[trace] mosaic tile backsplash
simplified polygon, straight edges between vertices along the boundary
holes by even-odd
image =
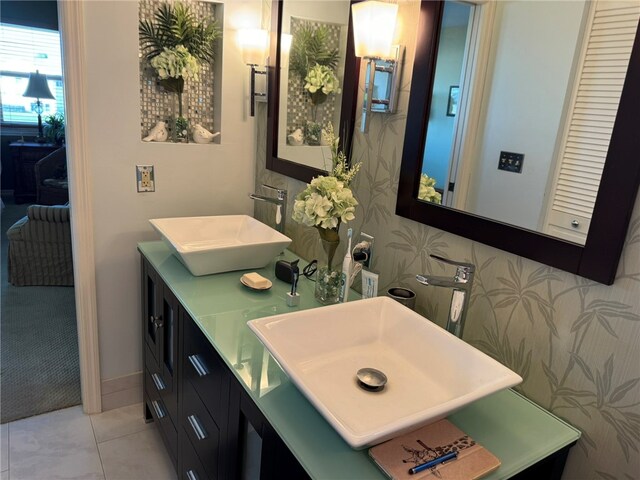
[[[312,104],[310,97],[304,88],[304,82],[295,72],[290,72],[289,78],[287,104],[287,135],[299,128],[303,129],[308,121],[315,121],[324,125],[333,121],[336,110],[336,106],[338,98],[335,94],[330,95],[324,103],[318,106],[316,119],[314,120],[312,116],[311,109]],[[294,39],[297,32],[303,27],[307,26],[315,30],[322,26],[326,26],[328,33],[328,47],[332,49],[340,47],[341,25],[308,20],[295,17],[291,17],[290,31]],[[342,86],[343,76],[342,72],[336,72]]]
[[[176,94],[167,92],[160,86],[158,77],[155,71],[142,56],[140,51],[140,62],[141,138],[145,137],[151,129],[160,121],[165,121],[169,127],[172,123],[171,119],[177,115],[178,107]],[[214,76],[213,65],[202,62],[198,81],[186,81],[183,96],[183,115],[188,119],[190,128],[197,123],[214,133]],[[216,16],[218,8],[216,3],[188,0],[181,2],[190,6],[197,19],[212,18],[217,20],[222,27],[222,19]],[[139,0],[139,18],[153,20],[154,13],[163,2],[155,0]]]

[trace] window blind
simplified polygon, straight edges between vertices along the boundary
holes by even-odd
[[[3,123],[37,123],[37,117],[33,110],[36,100],[22,96],[28,83],[29,74],[37,70],[47,76],[49,87],[56,100],[42,100],[43,106],[43,117],[57,112],[64,113],[64,96],[62,84],[62,64],[59,31],[0,23],[0,82],[1,110]]]

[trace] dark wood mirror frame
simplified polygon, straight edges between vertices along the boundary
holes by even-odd
[[[326,172],[315,168],[303,165],[278,157],[278,132],[281,58],[280,51],[280,43],[282,27],[282,0],[276,0],[272,1],[270,64],[268,68],[268,104],[267,135],[267,149],[266,168],[293,178],[309,183],[314,176],[321,175],[326,175]],[[348,154],[351,150],[351,143],[354,126],[360,66],[360,59],[355,56],[355,52],[352,32],[353,28],[350,13],[346,48],[345,69],[343,77],[341,113],[339,125],[337,131],[340,138],[340,149]]]
[[[417,200],[417,195],[428,120],[440,23],[444,2],[422,0],[412,84],[420,87],[411,89],[407,122],[412,128],[406,130],[399,184],[396,214],[542,263],[608,285],[613,284],[640,183],[640,27],[636,34],[626,77],[588,235],[584,246],[461,211]]]

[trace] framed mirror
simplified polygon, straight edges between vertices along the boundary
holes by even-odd
[[[326,139],[327,127],[331,125],[343,151],[349,152],[353,130],[358,83],[359,61],[354,55],[354,51],[349,0],[336,0],[328,9],[324,3],[296,0],[272,1],[272,35],[269,72],[269,94],[266,168],[308,183],[315,176],[325,174],[332,168],[331,154]]]
[[[606,2],[497,2],[459,3],[447,1],[422,1],[407,123],[397,202],[397,214],[608,285],[613,283],[640,180],[640,135],[640,42],[637,5],[630,2],[619,11],[611,11]],[[560,25],[533,25],[534,12],[514,8],[554,8],[560,10],[539,14]],[[554,229],[545,224],[553,208],[565,214]],[[444,52],[453,52],[453,43],[458,46],[456,61],[441,62]],[[437,148],[444,152],[445,164],[437,172]],[[446,11],[449,3],[467,8],[465,13]],[[528,34],[537,40],[528,46],[522,43]],[[452,101],[457,102],[454,116],[448,115]],[[451,99],[451,86],[459,87],[455,99]],[[592,118],[593,109],[608,118]],[[599,167],[590,162],[594,157],[601,157]],[[575,9],[562,17],[561,8]],[[524,222],[526,208],[534,213]],[[437,144],[443,138],[451,139],[443,146]],[[567,171],[578,178],[563,178]],[[544,43],[550,44],[551,50],[543,50]],[[486,202],[479,201],[484,190]]]

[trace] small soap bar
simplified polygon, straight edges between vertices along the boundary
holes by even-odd
[[[263,289],[269,287],[269,280],[262,276],[256,272],[252,272],[243,275],[242,278],[247,286],[257,289]]]

